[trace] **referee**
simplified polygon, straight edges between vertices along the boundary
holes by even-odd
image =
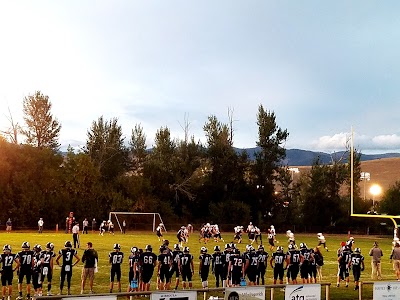
[[[79,239],[79,223],[77,222],[76,221],[73,227],[72,228],[73,239],[74,247],[75,249],[77,245],[79,249],[80,244]]]

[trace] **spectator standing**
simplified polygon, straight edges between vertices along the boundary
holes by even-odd
[[[86,217],[83,222],[83,227],[82,234],[86,234],[84,233],[88,234],[88,229],[89,223]]]
[[[98,256],[97,251],[93,249],[93,245],[91,241],[87,243],[87,248],[84,252],[82,257],[82,261],[84,264],[84,268],[82,269],[81,294],[85,293],[84,292],[85,284],[88,276],[89,278],[90,292],[92,295],[93,291],[93,286],[95,270],[97,267]]]
[[[379,247],[377,242],[374,242],[373,246],[374,247],[370,249],[369,254],[372,257],[371,264],[372,271],[371,275],[371,279],[376,280],[376,279],[381,280],[381,257],[383,256],[383,252],[382,251]]]
[[[43,218],[40,218],[38,221],[38,232],[40,235],[43,231],[43,227],[44,223]]]
[[[9,233],[11,232],[12,228],[12,223],[11,218],[8,218],[7,222],[6,223],[6,232]]]
[[[79,225],[77,221],[72,228],[72,229],[73,238],[74,248],[76,248],[76,246],[80,247],[79,236]]]
[[[398,242],[396,242],[392,251],[390,257],[391,262],[393,262],[393,269],[395,272],[396,277],[400,282],[400,243]]]

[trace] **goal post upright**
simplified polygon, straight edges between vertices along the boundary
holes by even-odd
[[[161,217],[160,213],[148,212],[124,212],[110,211],[109,214],[109,219],[110,221],[113,215],[114,215],[121,232],[123,231],[123,230],[118,218],[118,215],[151,215],[153,216],[152,225],[152,231],[155,232],[156,230],[156,218],[158,217],[160,221],[163,225],[165,232],[167,232],[163,221]]]

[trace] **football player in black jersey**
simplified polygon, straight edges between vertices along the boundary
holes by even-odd
[[[22,250],[16,255],[16,259],[18,260],[19,269],[18,286],[19,297],[18,295],[17,300],[22,300],[22,286],[23,280],[25,277],[26,281],[26,293],[27,291],[26,298],[28,300],[30,300],[31,277],[32,276],[33,264],[33,257],[34,253],[31,249],[30,251],[30,246],[29,242],[24,241],[21,246]]]
[[[37,244],[33,247],[34,254],[33,259],[34,262],[33,265],[32,279],[32,283],[34,290],[34,297],[38,296],[42,296],[42,249],[41,245]]]
[[[270,265],[273,270],[274,285],[275,284],[276,284],[279,277],[279,284],[283,284],[284,271],[287,267],[287,262],[285,268],[284,265],[286,261],[286,256],[283,252],[283,247],[278,245],[277,250],[277,251],[272,254],[270,261]]]
[[[16,254],[11,253],[11,249],[12,250],[10,245],[7,244],[3,246],[3,252],[0,256],[0,260],[2,268],[1,276],[2,286],[2,299],[4,300],[5,299],[7,288],[8,290],[8,300],[12,299],[11,298],[12,292],[12,287],[13,273],[17,268],[18,270],[18,261],[15,268],[13,268],[13,264],[16,258]]]
[[[257,272],[259,263],[259,259],[257,253],[256,253],[254,248],[252,245],[248,245],[247,250],[248,248],[248,252],[245,253],[244,258],[245,260],[244,265],[245,263],[244,270],[244,274],[247,275],[249,281],[249,285],[256,285],[257,276]]]
[[[42,267],[42,284],[43,284],[46,277],[48,282],[47,291],[47,295],[50,296],[52,295],[51,290],[52,277],[53,273],[54,262],[53,258],[55,257],[54,248],[54,244],[50,242],[49,241],[46,245],[46,250],[42,251],[41,255]]]
[[[206,253],[208,252],[208,249],[205,247],[201,247],[199,259],[200,260],[199,269],[199,274],[201,278],[202,286],[204,288],[208,288],[208,278],[211,262],[212,258],[210,254]]]
[[[192,277],[194,274],[194,265],[193,256],[190,252],[190,251],[189,247],[184,247],[183,251],[183,255],[181,256],[181,260],[180,267],[181,265],[182,285],[183,289],[186,289],[186,287],[192,288]],[[187,285],[188,282],[188,287]]]
[[[220,246],[216,245],[214,248],[214,252],[212,255],[212,272],[215,276],[216,280],[216,285],[217,289],[220,286],[219,281],[221,280],[222,285],[225,287],[224,266],[226,262],[225,259],[225,253],[221,252],[221,250]]]
[[[338,259],[339,269],[337,279],[337,287],[341,286],[340,285],[340,280],[345,280],[345,284],[347,288],[349,284],[349,265],[351,257],[351,251],[348,245],[347,244],[339,255]]]
[[[184,253],[180,250],[180,246],[178,244],[174,244],[174,248],[172,252],[173,260],[171,272],[171,280],[174,274],[175,274],[176,279],[175,282],[175,289],[178,289],[179,285],[180,269],[180,258],[183,254]]]
[[[361,253],[361,249],[359,248],[355,248],[354,253],[352,253],[350,258],[349,267],[351,266],[353,271],[355,286],[354,290],[358,290],[359,288],[359,282],[362,270],[363,272],[365,267],[364,262],[364,257]]]
[[[72,267],[73,267],[80,261],[80,257],[78,255],[76,250],[72,249],[72,245],[71,241],[66,241],[64,245],[64,249],[60,250],[56,259],[56,264],[60,266],[60,259],[62,258],[61,272],[60,279],[60,295],[62,295],[65,279],[67,279],[67,294],[70,295],[71,293],[70,291],[72,275]],[[72,261],[75,256],[75,262]]]
[[[129,279],[128,292],[132,292],[140,290],[139,289],[140,269],[139,259],[140,259],[139,249],[137,247],[133,246],[132,248],[131,246],[131,254],[130,254],[128,263],[129,265],[129,276],[128,274]]]
[[[160,278],[159,285],[159,290],[169,290],[170,288],[171,277],[170,276],[170,269],[172,266],[172,254],[165,245],[161,245],[163,246],[160,246],[160,253],[158,257],[158,277]]]
[[[308,249],[307,245],[304,243],[300,243],[301,264],[300,269],[300,276],[302,279],[302,283],[309,283],[309,275],[311,266],[310,265],[313,258],[312,254],[311,249]]]
[[[289,251],[287,253],[286,262],[287,260],[289,278],[293,284],[297,284],[297,277],[299,272],[299,268],[301,260],[301,254],[299,250],[295,248],[294,244],[289,244],[288,247]]]
[[[157,260],[157,255],[152,252],[152,248],[151,245],[146,245],[145,250],[145,252],[141,253],[139,260],[140,267],[136,268],[134,265],[134,269],[140,269],[141,271],[142,287],[139,288],[143,291],[149,291],[150,289],[150,281],[153,275],[155,266],[156,266]]]
[[[223,276],[225,279],[223,285],[223,287],[228,287],[230,284],[230,278],[228,274],[229,272],[228,270],[230,258],[233,249],[231,248],[230,244],[225,244],[225,249],[223,253],[224,253],[225,257],[225,261],[223,267]]]
[[[244,275],[244,258],[240,255],[240,251],[236,248],[234,248],[230,257],[230,259],[228,269],[228,276],[230,276],[231,280],[231,285],[234,286],[240,286],[241,279]]]
[[[114,244],[113,249],[114,251],[109,253],[109,263],[111,264],[110,277],[110,293],[114,292],[113,291],[114,282],[115,276],[117,280],[118,292],[121,292],[121,281],[120,283],[121,277],[121,265],[123,261],[124,256],[123,252],[120,252],[121,248],[120,244],[115,243],[117,244]]]
[[[261,280],[261,284],[263,285],[265,285],[265,279],[264,277],[266,272],[268,259],[269,255],[268,252],[266,252],[263,245],[259,245],[257,253],[258,259],[259,265],[258,263],[257,276],[257,285],[259,285],[260,283],[260,278]]]

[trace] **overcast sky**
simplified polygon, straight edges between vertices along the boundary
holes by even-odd
[[[235,135],[234,146],[242,148],[255,146],[258,136],[256,116],[259,104],[276,113],[278,125],[291,133],[285,147],[330,152],[344,149],[346,139],[353,125],[355,133],[355,146],[364,153],[400,152],[400,1],[236,1],[232,0],[172,1],[95,0],[23,1],[0,1],[0,130],[7,128],[8,107],[15,119],[22,123],[22,102],[24,97],[38,90],[49,96],[53,106],[52,111],[62,124],[60,140],[62,147],[83,145],[92,122],[102,115],[107,119],[117,117],[128,141],[135,124],[141,124],[147,136],[147,144],[151,148],[157,128],[170,127],[172,137],[183,139],[185,115],[190,124],[190,135],[205,142],[203,127],[209,115],[215,115],[221,122],[228,123],[228,109],[233,110]]]

